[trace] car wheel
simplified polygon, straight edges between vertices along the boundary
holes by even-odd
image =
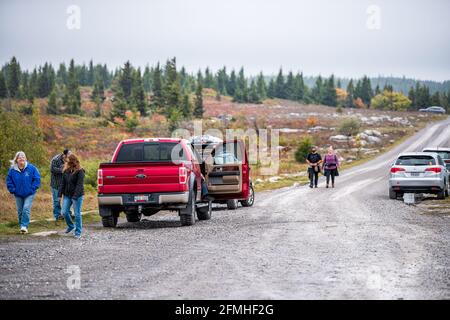
[[[249,193],[249,197],[245,200],[241,201],[242,206],[247,207],[249,207],[253,206],[254,202],[254,191],[253,186],[250,186]]]
[[[113,215],[106,217],[102,217],[102,221],[103,227],[110,228],[115,228],[117,225],[118,220],[118,216],[114,216]]]
[[[445,192],[445,196],[448,197],[449,197],[450,193],[450,181],[448,184],[447,182],[447,187]]]
[[[227,203],[227,209],[229,210],[233,210],[237,209],[238,205],[238,200],[234,199],[232,200],[227,200],[226,205]]]
[[[188,205],[186,209],[181,209],[180,212],[180,221],[182,226],[191,226],[195,224],[196,201],[196,194],[195,190],[191,192],[191,197],[189,201]]]
[[[397,191],[396,193],[393,189],[389,189],[389,198],[391,199],[395,199],[396,201],[398,194],[397,196]]]
[[[142,214],[136,213],[126,213],[126,216],[127,222],[132,222],[132,223],[136,222],[140,222],[141,220]]]
[[[212,203],[213,202],[209,201],[207,206],[202,206],[204,207],[197,208],[197,216],[199,220],[207,220],[211,219],[212,209]]]

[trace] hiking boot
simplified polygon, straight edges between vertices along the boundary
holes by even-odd
[[[28,231],[27,227],[21,227],[20,229],[20,233],[25,234],[29,233],[28,232]]]

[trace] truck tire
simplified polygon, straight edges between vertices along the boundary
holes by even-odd
[[[181,209],[180,212],[180,221],[182,226],[191,226],[195,224],[196,201],[196,194],[195,190],[193,190],[186,209]]]
[[[232,200],[227,200],[226,205],[227,203],[227,209],[229,210],[233,210],[237,209],[238,205],[238,200],[234,199]]]
[[[136,222],[140,222],[141,220],[142,215],[138,213],[126,213],[126,216],[127,222],[132,222],[132,223]]]
[[[396,200],[398,195],[397,196],[397,192],[396,192],[392,189],[390,187],[389,192],[389,198],[392,199]]]
[[[251,184],[249,191],[249,197],[245,200],[240,201],[243,207],[249,207],[253,206],[254,202],[254,190],[252,185]]]
[[[211,219],[212,207],[212,203],[213,202],[209,201],[207,206],[197,208],[197,216],[199,220],[207,220]]]
[[[110,228],[115,228],[117,225],[118,220],[118,216],[111,215],[111,216],[106,217],[102,217],[102,221],[103,227]]]

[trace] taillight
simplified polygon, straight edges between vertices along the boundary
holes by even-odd
[[[405,170],[404,168],[396,167],[392,167],[391,169],[391,173],[395,173],[394,174],[398,172],[405,171]]]
[[[103,186],[103,173],[102,169],[99,169],[97,172],[97,183],[98,187]]]
[[[187,168],[185,167],[179,167],[179,184],[186,184],[187,180]]]
[[[433,172],[436,173],[436,174],[441,172],[441,168],[439,167],[430,167],[429,169],[428,167],[425,171],[429,172]]]

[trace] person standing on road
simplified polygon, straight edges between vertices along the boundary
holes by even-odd
[[[61,198],[58,197],[58,193],[60,186],[62,182],[64,165],[67,158],[71,153],[68,149],[64,149],[63,153],[57,155],[52,158],[50,166],[51,175],[50,184],[52,193],[53,207],[53,214],[56,221],[65,219],[61,213]]]
[[[330,176],[331,178],[332,188],[336,187],[335,186],[335,177],[339,175],[338,169],[339,167],[339,161],[337,156],[335,152],[334,151],[332,146],[331,145],[328,149],[328,153],[324,156],[323,160],[323,164],[324,174],[326,177],[326,188],[329,188]]]
[[[31,209],[34,198],[37,191],[40,186],[40,174],[38,170],[35,166],[28,162],[25,153],[22,151],[18,151],[11,162],[11,166],[6,179],[6,183],[8,191],[15,196],[19,224],[21,233],[28,233],[28,228],[30,220]]]
[[[64,164],[62,181],[59,189],[58,196],[63,198],[62,210],[67,226],[65,233],[68,234],[74,231],[74,235],[77,240],[81,237],[82,227],[82,222],[81,211],[84,193],[84,182],[85,172],[83,168],[82,168],[78,159],[73,153],[68,156],[68,161]],[[70,208],[73,207],[75,218],[75,226],[70,215]]]
[[[313,187],[317,188],[318,186],[318,182],[320,170],[320,164],[322,163],[322,159],[321,155],[317,153],[317,147],[315,146],[311,148],[311,152],[307,155],[306,160],[309,166],[308,168],[308,172],[310,183],[310,188],[314,188]]]

